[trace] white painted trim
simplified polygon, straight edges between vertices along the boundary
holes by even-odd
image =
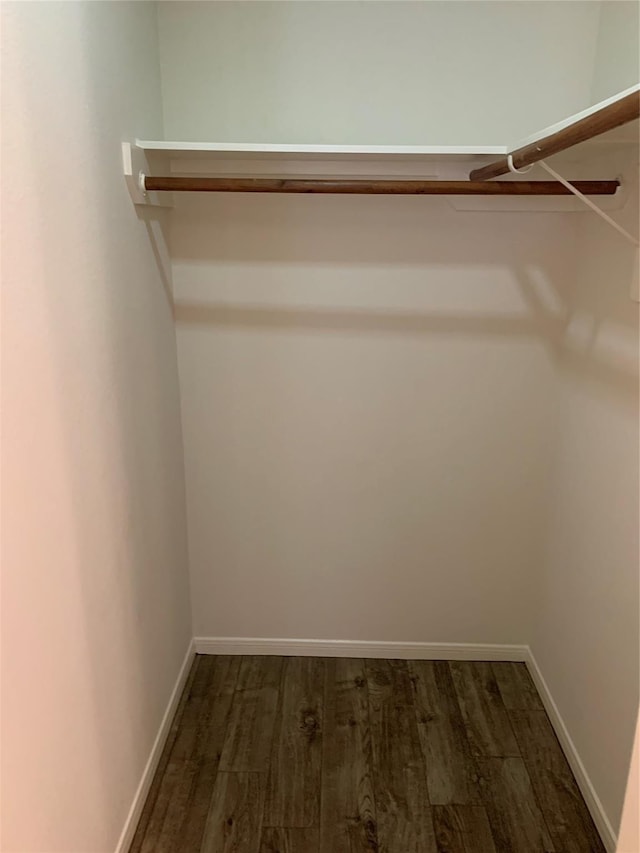
[[[136,791],[119,840],[114,853],[128,853],[132,841],[158,764],[177,709],[178,704],[188,676],[195,653],[195,643],[191,640],[170,697],[148,759]]]
[[[526,663],[553,727],[578,784],[588,808],[608,853],[615,853],[617,844],[617,836],[607,816],[571,736],[539,667],[531,649],[529,649]]]
[[[198,654],[312,656],[401,659],[525,661],[528,657],[528,646],[522,645],[409,642],[300,639],[246,638],[237,637],[195,637],[195,650]]]

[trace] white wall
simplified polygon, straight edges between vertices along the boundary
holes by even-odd
[[[191,636],[184,505],[184,482],[174,334],[165,265],[160,267],[153,241],[162,253],[161,229],[138,218],[127,195],[119,161],[121,138],[162,134],[154,6],[146,3],[46,3],[2,3],[3,188],[3,535],[2,690],[3,851],[13,853],[113,853]]]
[[[592,102],[596,103],[638,83],[640,79],[640,3],[636,0],[603,0],[599,3],[600,13],[597,45],[592,87]]]
[[[162,2],[158,6],[166,138],[170,139],[257,142],[420,144],[506,144],[588,106],[590,98],[600,4],[592,2],[449,2],[318,2]]]
[[[595,215],[582,218],[578,274],[569,304],[568,323],[559,353],[557,404],[558,437],[549,497],[547,552],[539,578],[540,594],[531,646],[614,829],[618,829],[638,709],[639,631],[638,524],[639,511],[638,484],[639,457],[638,404],[638,306],[629,297],[634,263],[638,263],[637,251]],[[625,179],[634,196],[616,218],[632,232],[638,234],[637,171],[625,171]]]
[[[539,564],[545,468],[549,445],[554,341],[562,316],[575,223],[563,215],[456,213],[444,201],[425,198],[182,196],[173,214],[172,244],[186,464],[195,635],[335,638],[457,642],[526,642],[532,582]]]

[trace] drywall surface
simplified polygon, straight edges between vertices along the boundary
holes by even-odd
[[[569,306],[567,327],[560,350],[557,405],[558,439],[549,499],[547,555],[539,580],[541,594],[531,646],[612,826],[617,832],[623,801],[638,708],[639,638],[638,501],[638,306],[628,298],[634,265],[639,264],[636,250],[596,216],[583,218],[579,273]],[[633,233],[638,233],[637,196],[615,215]],[[628,187],[637,187],[637,173],[625,171]]]
[[[113,853],[191,637],[184,502],[184,480],[174,331],[160,228],[139,218],[128,199],[120,164],[120,139],[162,133],[153,3],[2,3],[2,25],[3,433],[2,748],[2,850],[13,853]]]
[[[635,0],[602,0],[600,4],[600,17],[592,91],[592,102],[596,103],[638,83],[640,79],[640,4]]]
[[[523,643],[527,638],[532,583],[539,566],[554,367],[553,352],[563,319],[564,289],[570,276],[575,218],[557,214],[458,213],[441,200],[415,197],[245,196],[177,197],[171,234],[187,483],[195,635],[413,641]]]
[[[505,144],[589,106],[600,4],[591,2],[424,2],[321,2],[160,2],[159,27],[166,139],[205,141],[382,144]]]

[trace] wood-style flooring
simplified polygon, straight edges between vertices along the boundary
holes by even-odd
[[[131,853],[405,853],[602,853],[601,842],[524,663],[508,663],[260,657],[197,656],[131,847]]]

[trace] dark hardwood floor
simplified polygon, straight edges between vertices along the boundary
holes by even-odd
[[[432,853],[601,853],[604,848],[524,664],[303,658],[197,656],[131,847],[131,853]]]

